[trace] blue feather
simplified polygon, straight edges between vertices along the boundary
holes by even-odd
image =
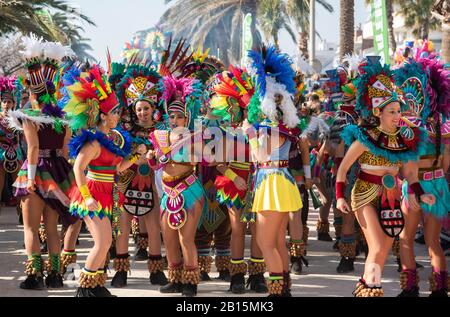
[[[295,94],[296,90],[296,87],[294,79],[295,73],[292,67],[292,61],[288,55],[283,53],[279,52],[275,46],[271,45],[267,49],[266,51],[261,53],[257,51],[252,50],[248,52],[248,57],[253,61],[251,66],[256,72],[256,84],[261,98],[264,98],[266,91],[266,77],[269,76],[274,78],[279,83],[284,85],[289,93]]]
[[[97,130],[85,130],[83,129],[79,135],[74,136],[71,140],[69,144],[69,154],[71,158],[76,158],[82,148],[86,143],[91,142],[97,140],[100,144],[111,152],[119,156],[124,157],[128,156],[131,151],[131,143],[132,139],[129,133],[121,129],[115,129],[123,136],[125,140],[124,145],[121,149],[116,145],[103,133]]]
[[[356,140],[363,144],[372,153],[378,156],[382,156],[387,160],[391,162],[398,162],[417,161],[419,158],[419,149],[424,142],[425,142],[427,138],[427,134],[425,130],[420,129],[419,141],[419,145],[417,146],[415,151],[411,150],[407,152],[402,152],[400,153],[383,149],[377,146],[370,141],[361,128],[355,125],[347,125],[341,133],[341,137],[344,141],[345,145],[349,146]]]

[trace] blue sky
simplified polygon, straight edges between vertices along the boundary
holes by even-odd
[[[85,25],[86,37],[91,39],[91,45],[94,50],[92,54],[99,60],[105,61],[106,49],[108,46],[114,60],[118,60],[125,42],[129,42],[134,32],[152,27],[157,23],[160,17],[168,7],[164,4],[164,0],[78,0],[70,0],[69,2],[81,8],[82,12],[91,18],[97,24],[97,28]],[[328,0],[333,6],[335,10],[333,13],[328,13],[317,3],[316,20],[316,28],[321,36],[331,42],[339,43],[339,0]],[[366,21],[368,14],[364,6],[364,1],[360,0],[355,0],[355,26]],[[284,31],[280,37],[280,47],[288,53],[293,54],[296,50],[295,45]]]

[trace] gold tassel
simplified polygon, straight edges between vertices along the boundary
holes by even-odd
[[[211,256],[198,256],[198,263],[200,271],[203,272],[210,273],[211,271],[212,262],[213,260]]]
[[[164,268],[163,261],[162,259],[158,260],[150,260],[150,258],[147,262],[148,269],[150,273],[163,272]]]
[[[172,283],[180,283],[182,279],[182,274],[183,270],[182,265],[179,265],[179,266],[172,268],[169,265],[168,272],[168,281]]]
[[[267,284],[268,288],[269,294],[280,295],[283,293],[284,280],[271,280],[269,279]]]
[[[339,246],[339,250],[341,257],[355,258],[356,254],[356,242],[347,243],[343,243],[341,240],[338,245]]]
[[[215,265],[217,269],[218,272],[222,271],[229,270],[229,268],[231,257],[229,256],[216,256],[215,259]]]
[[[229,271],[230,269],[230,275],[233,276],[237,274],[242,273],[245,275],[247,272],[247,263],[243,262],[239,263],[236,263],[230,262]]]
[[[189,269],[184,269],[182,272],[182,284],[189,284],[198,285],[200,282],[200,271],[198,267],[197,268]]]
[[[115,258],[113,262],[113,265],[114,269],[116,272],[123,271],[127,272],[130,271],[130,262],[128,257],[126,258]]]

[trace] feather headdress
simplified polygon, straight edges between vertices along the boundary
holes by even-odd
[[[246,70],[230,64],[229,70],[217,75],[217,80],[212,89],[214,95],[210,102],[210,107],[214,116],[217,116],[227,121],[236,122],[240,121],[242,117],[241,109],[247,108],[254,93],[255,92],[254,85],[250,76]]]
[[[248,55],[251,63],[248,71],[255,76],[256,92],[249,107],[249,121],[253,123],[264,117],[269,120],[274,125],[282,124],[290,128],[295,128],[299,122],[296,109],[293,102],[293,97],[296,92],[296,87],[294,79],[295,73],[292,67],[292,62],[288,55],[279,52],[274,45],[267,48],[265,46],[259,51],[249,51]]]
[[[161,99],[166,113],[168,114],[172,112],[180,112],[184,114],[187,120],[186,125],[189,129],[193,129],[194,119],[196,119],[199,113],[201,107],[202,85],[199,81],[193,78],[176,78],[171,75],[162,78],[159,84],[159,89],[162,94]]]
[[[81,73],[74,83],[66,88],[69,92],[70,100],[64,108],[64,111],[70,116],[71,122],[70,124],[72,129],[77,130],[81,128],[92,128],[96,126],[98,122],[100,113],[108,114],[112,110],[118,107],[119,103],[115,94],[112,90],[105,73],[98,65],[95,65],[85,73]]]

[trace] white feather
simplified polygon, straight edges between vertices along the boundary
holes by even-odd
[[[282,95],[283,97],[280,107],[283,114],[283,123],[289,128],[295,128],[298,124],[300,120],[297,115],[297,110],[294,105],[291,94],[287,91],[285,85],[276,82],[274,78],[268,76],[266,79],[266,91],[265,96],[261,103],[261,110],[271,121],[275,122],[278,120],[275,99],[275,95],[278,94]]]
[[[45,57],[53,60],[60,61],[61,61],[64,56],[66,56],[66,48],[59,43],[53,42],[46,42],[44,45],[44,53]]]
[[[347,68],[351,71],[357,71],[358,69],[358,67],[361,63],[363,59],[364,58],[356,54],[346,54],[344,57],[343,61],[348,63],[349,67]]]
[[[42,57],[43,52],[44,48],[44,45],[42,37],[41,38],[37,38],[35,34],[30,34],[30,36],[23,39],[23,43],[25,48],[25,50],[21,52],[27,60],[35,57]]]

